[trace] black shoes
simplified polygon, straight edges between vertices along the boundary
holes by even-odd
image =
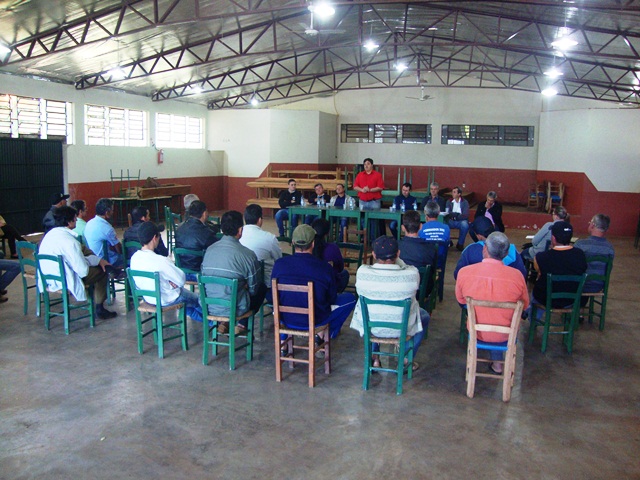
[[[118,315],[116,312],[110,311],[105,308],[101,305],[98,305],[96,309],[96,314],[99,319],[107,320],[115,317]]]

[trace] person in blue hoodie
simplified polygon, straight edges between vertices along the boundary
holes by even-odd
[[[474,222],[474,228],[479,241],[466,247],[462,253],[460,258],[454,271],[454,279],[456,279],[460,269],[466,266],[482,262],[483,256],[482,251],[484,246],[484,242],[489,235],[494,232],[494,226],[488,218],[484,217],[477,217]],[[502,260],[506,266],[510,266],[520,271],[526,281],[527,272],[521,256],[516,249],[515,244],[510,244],[507,256]]]

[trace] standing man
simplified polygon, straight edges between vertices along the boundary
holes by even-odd
[[[402,185],[401,190],[401,195],[396,196],[394,200],[394,207],[399,211],[404,211],[408,212],[412,210],[416,210],[417,206],[417,202],[416,198],[411,195],[412,184],[407,182]],[[390,230],[393,236],[397,238],[398,234],[397,227],[398,229],[398,224],[394,219],[390,224]]]
[[[74,232],[78,235],[84,236],[84,232],[87,223],[84,219],[86,213],[86,202],[83,200],[75,200],[71,203],[71,207],[77,211],[77,215],[76,226]]]
[[[315,326],[321,326],[329,323],[330,337],[335,338],[339,333],[343,324],[354,309],[356,302],[355,296],[350,293],[337,294],[337,287],[332,266],[325,261],[313,255],[314,243],[316,232],[310,225],[302,224],[295,229],[292,236],[292,243],[295,249],[294,255],[285,256],[276,261],[272,273],[272,279],[277,279],[279,283],[299,285],[306,285],[309,281],[313,282],[314,292]],[[283,323],[291,328],[307,329],[308,319],[305,315],[293,314],[284,314]],[[286,298],[286,305],[307,308],[307,296],[301,294],[282,292],[281,296]]]
[[[275,261],[282,257],[282,253],[277,239],[275,235],[262,229],[263,219],[263,215],[262,206],[255,204],[251,204],[246,207],[244,214],[245,225],[240,239],[240,243],[251,250],[255,253],[258,261],[264,261],[263,282],[268,290],[271,286],[271,275]]]
[[[318,183],[314,186],[315,196],[310,196],[309,200],[310,206],[328,206],[330,202],[331,198],[324,190],[322,183]],[[319,216],[316,215],[305,215],[305,223],[309,225]]]
[[[403,300],[411,297],[411,308],[408,323],[407,336],[413,336],[415,359],[422,340],[428,328],[430,318],[428,312],[420,307],[416,298],[416,293],[419,288],[420,282],[419,272],[415,267],[406,265],[399,257],[398,241],[393,237],[383,236],[375,240],[373,244],[373,256],[376,261],[374,265],[362,265],[358,270],[356,276],[356,290],[359,296],[363,296],[375,300]],[[393,321],[394,312],[397,312],[397,322],[401,321],[401,310],[396,307],[375,306],[369,311],[372,320],[383,318],[388,321]],[[351,327],[359,332],[362,337],[364,332],[360,301],[358,301],[351,323]],[[374,329],[373,334],[379,337],[388,337],[384,330],[378,332]],[[373,367],[380,367],[380,361],[378,356],[374,354]],[[379,344],[373,344],[373,351],[379,351]],[[415,361],[412,368],[415,372],[419,367]],[[391,330],[392,334],[397,336],[397,331]]]
[[[159,272],[161,306],[164,307],[181,303],[185,303],[186,314],[195,321],[202,321],[202,311],[197,294],[184,288],[186,278],[184,272],[178,268],[165,256],[155,253],[161,241],[160,231],[157,225],[149,221],[140,221],[137,230],[139,240],[142,245],[142,249],[135,252],[131,258],[131,270],[136,270],[153,273]],[[148,290],[155,290],[154,279],[136,277],[136,286],[141,289]],[[155,298],[144,296],[145,301],[155,306]]]
[[[552,214],[552,221],[545,223],[541,229],[536,233],[531,243],[523,245],[522,256],[524,260],[533,261],[537,254],[548,249],[551,243],[551,228],[556,222],[565,221],[569,218],[569,214],[565,208],[561,206],[554,207]]]
[[[445,211],[446,207],[446,201],[443,197],[439,196],[439,190],[440,188],[438,182],[432,182],[430,185],[430,194],[424,197],[421,204],[420,209],[424,211],[429,201],[433,201],[437,202],[438,206],[440,207],[440,211]]]
[[[466,298],[470,297],[476,300],[483,300],[497,302],[516,302],[522,299],[525,309],[529,304],[529,297],[524,277],[515,269],[506,266],[503,262],[510,248],[510,244],[506,234],[499,232],[494,232],[488,236],[482,248],[483,260],[479,263],[467,266],[460,270],[456,284],[456,296],[459,304],[466,305]],[[511,325],[512,314],[508,310],[500,309],[478,308],[477,313],[477,323],[507,326]],[[478,339],[485,342],[494,343],[504,342],[508,340],[508,335],[491,332],[478,332]],[[491,370],[498,375],[503,372],[502,364],[494,363],[503,359],[503,352],[490,350],[490,358],[495,362],[490,365]]]
[[[443,269],[446,257],[446,252],[448,247],[448,243],[450,239],[450,229],[447,224],[439,222],[438,218],[440,214],[440,209],[438,203],[434,201],[428,201],[425,210],[426,221],[423,225],[419,233],[419,237],[430,242],[439,242],[438,257],[438,268]]]
[[[605,256],[614,257],[614,249],[611,243],[605,237],[607,231],[610,225],[610,219],[607,215],[601,214],[596,214],[589,223],[588,230],[590,237],[586,239],[580,239],[573,245],[577,248],[585,252],[586,257],[593,256]],[[605,275],[606,271],[606,264],[599,262],[588,263],[587,274]],[[583,292],[588,293],[600,292],[604,287],[603,281],[587,281],[584,286]]]
[[[175,233],[175,247],[199,251],[204,251],[211,245],[217,241],[216,235],[213,230],[207,227],[205,223],[208,217],[208,211],[205,203],[199,200],[194,200],[190,205],[188,210],[189,218],[181,225],[177,229]],[[192,270],[197,271],[201,270],[202,256],[182,255],[180,259],[182,267]],[[187,279],[191,281],[197,281],[196,274],[188,274]]]
[[[288,207],[295,205],[300,205],[302,196],[302,193],[296,190],[296,179],[288,179],[288,190],[282,190],[279,194],[278,202],[281,209],[275,214],[275,218],[280,237],[285,237],[284,224],[284,220],[289,220]],[[294,214],[290,220],[292,229],[296,227],[298,222],[298,216]]]
[[[108,221],[112,216],[113,210],[113,201],[108,198],[100,198],[96,204],[96,216],[87,223],[85,229],[85,239],[89,248],[97,255],[108,260],[110,264],[117,268],[122,268],[124,264],[121,245],[114,228]],[[108,251],[104,253],[103,244],[106,240]]]
[[[51,196],[50,203],[51,206],[49,211],[45,215],[42,222],[45,234],[55,226],[55,220],[53,215],[54,209],[67,205],[68,194],[56,193]]]
[[[138,242],[144,245],[144,244],[140,238],[140,229],[144,223],[151,221],[149,209],[140,205],[134,208],[131,213],[132,222],[132,226],[128,228],[124,231],[123,238],[124,242]],[[155,254],[165,257],[168,257],[168,250],[160,236],[158,236],[157,246],[154,249]],[[135,249],[130,249],[126,252],[127,258],[131,258],[137,250]],[[159,233],[164,230],[164,226],[156,226]]]
[[[469,216],[469,204],[467,200],[462,197],[462,189],[457,186],[452,189],[452,199],[448,200],[446,204],[447,213],[449,214],[448,219],[448,224],[451,229],[459,229],[459,236],[456,248],[457,250],[462,251],[464,248],[465,239],[469,229],[469,224],[468,220]]]
[[[478,241],[476,234],[475,221],[483,217],[488,219],[494,226],[494,231],[504,232],[505,228],[501,217],[502,213],[502,205],[497,200],[497,193],[494,191],[489,191],[486,197],[486,203],[478,205],[474,219],[474,223],[471,224],[469,234],[474,242]]]
[[[255,253],[241,244],[239,240],[243,232],[243,224],[242,213],[235,211],[228,211],[221,217],[221,226],[223,237],[207,249],[202,264],[201,271],[203,275],[234,279],[238,279],[237,309],[236,313],[238,317],[250,310],[256,312],[263,303],[266,292],[266,286],[261,280],[259,263]],[[207,296],[226,299],[230,299],[230,293],[226,287],[209,283],[206,287]],[[219,316],[229,316],[229,309],[219,305],[209,305],[209,314]],[[239,322],[236,333],[241,334],[245,333],[247,324],[247,318]]]
[[[356,177],[354,184],[354,189],[358,192],[358,196],[360,201],[361,209],[370,210],[379,209],[381,205],[382,192],[384,188],[384,183],[381,174],[373,169],[373,160],[367,157],[363,162],[364,171],[360,172]]]
[[[75,228],[77,213],[73,208],[66,205],[55,210],[53,215],[56,226],[45,235],[39,247],[39,254],[62,256],[64,261],[65,275],[68,288],[77,301],[86,301],[86,286],[94,285],[94,297],[97,316],[101,319],[109,319],[115,317],[118,313],[107,310],[103,304],[106,298],[107,275],[105,271],[108,262],[80,243],[72,230]],[[57,265],[53,265],[52,262],[44,262],[42,266],[44,273],[57,273]],[[47,286],[54,290],[59,290],[63,287],[56,282],[50,281]]]
[[[344,184],[338,183],[336,186],[336,195],[333,196],[330,201],[330,206],[336,208],[340,208],[345,209],[349,208],[352,197],[346,194]],[[340,217],[340,228],[338,234],[338,241],[341,242],[343,241],[343,233],[344,229],[348,226],[348,217]]]

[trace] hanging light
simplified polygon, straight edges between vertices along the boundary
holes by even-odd
[[[250,100],[251,105],[255,107],[259,105],[260,102],[254,97],[252,97],[251,102]]]
[[[408,69],[408,66],[406,64],[402,63],[397,63],[395,67],[398,72],[403,72]]]
[[[320,18],[324,18],[329,17],[335,14],[335,10],[330,4],[326,3],[320,3],[316,5],[309,5],[308,9],[313,13],[320,17]]]
[[[379,48],[379,44],[377,44],[371,40],[369,40],[363,45],[366,50],[371,51],[375,50]]]
[[[555,88],[551,87],[549,87],[543,90],[542,90],[541,94],[549,97],[554,96],[558,94],[558,92]]]
[[[558,39],[551,43],[552,44],[550,45],[559,50],[566,50],[575,46],[578,45],[578,42],[567,37],[563,37]]]
[[[562,72],[554,67],[551,68],[551,69],[544,72],[544,75],[548,76],[552,78],[558,78],[558,77],[563,75],[563,72]]]
[[[125,79],[127,75],[126,74],[124,70],[122,69],[123,68],[118,66],[111,69],[106,73],[111,76],[113,80],[120,80]]]

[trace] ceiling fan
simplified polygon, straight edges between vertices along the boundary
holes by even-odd
[[[320,34],[340,34],[345,33],[345,30],[337,29],[318,29],[314,27],[314,11],[315,9],[313,5],[309,5],[310,17],[310,21],[309,25],[302,23],[298,23],[303,29],[304,34],[314,37]]]
[[[435,97],[425,94],[424,87],[424,85],[420,85],[420,88],[421,92],[420,97],[411,97],[407,96],[406,98],[421,101],[425,101],[434,99]]]

